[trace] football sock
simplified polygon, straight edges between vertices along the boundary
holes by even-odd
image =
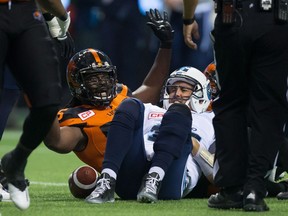
[[[28,149],[20,143],[19,143],[13,151],[13,153],[15,160],[20,162],[25,161],[26,161],[26,160],[29,156],[31,154],[32,150]]]
[[[118,108],[111,123],[107,139],[106,150],[104,160],[102,165],[103,169],[108,168],[112,169],[117,174],[125,157],[133,144],[134,138],[135,129],[139,128],[139,120],[141,112],[141,107],[139,103],[131,99],[126,99],[128,100],[124,100]]]
[[[49,131],[53,122],[55,119],[57,115],[58,110],[58,106],[56,105],[52,105],[48,106],[39,108],[31,108],[29,114],[25,120],[23,126],[23,131],[21,136],[20,139],[21,144],[27,148],[28,149],[33,150],[37,148],[41,143]]]
[[[150,174],[151,173],[155,172],[159,175],[160,181],[162,181],[165,175],[165,174],[164,170],[160,167],[156,166],[152,166],[154,167],[151,167],[148,173]]]
[[[110,177],[114,178],[116,181],[117,175],[113,170],[108,168],[104,168],[101,173],[101,174],[106,173],[110,175]]]

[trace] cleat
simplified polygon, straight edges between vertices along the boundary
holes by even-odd
[[[7,202],[12,201],[10,195],[10,193],[4,188],[3,187],[0,182],[0,198],[1,196],[0,201],[5,202]]]
[[[251,191],[246,197],[244,200],[244,205],[243,207],[244,211],[260,212],[265,211],[269,211],[269,208],[265,202],[263,198],[259,197],[254,191]]]
[[[14,203],[19,209],[23,210],[27,209],[30,205],[30,199],[28,191],[28,187],[25,188],[24,191],[21,190],[12,184],[10,183],[8,183],[8,188],[10,193],[11,199]]]
[[[8,186],[7,179],[2,168],[1,161],[0,159],[0,187],[6,189],[8,189]]]
[[[89,203],[95,204],[99,204],[109,202],[113,202],[115,201],[114,196],[116,181],[114,178],[110,177],[110,175],[106,173],[103,173],[99,178],[97,181],[96,186],[96,187],[92,193],[87,197],[86,197],[85,201]]]
[[[7,184],[9,195],[10,193],[10,198],[18,209],[24,210],[27,209],[30,205],[30,201],[28,189],[29,182],[25,178],[24,174],[24,170],[26,165],[26,162],[25,162],[19,166],[12,157],[12,153],[6,153],[8,154],[4,155],[0,162],[1,164],[1,168],[3,172],[6,177]]]
[[[161,183],[160,178],[158,173],[153,172],[144,176],[142,184],[137,195],[137,200],[138,202],[147,203],[154,203],[158,201],[158,195],[161,185]]]
[[[285,171],[281,173],[275,180],[276,183],[284,182],[288,182],[288,173]]]
[[[276,195],[278,196],[276,196],[278,200],[287,200],[288,198],[288,193],[286,190],[285,192],[281,192]]]

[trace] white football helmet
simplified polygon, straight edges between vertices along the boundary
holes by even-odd
[[[178,69],[171,73],[165,84],[164,88],[163,99],[163,108],[168,109],[171,104],[169,100],[170,99],[169,95],[169,91],[167,87],[172,85],[172,87],[174,83],[178,81],[182,81],[187,83],[193,86],[193,90],[192,94],[188,100],[187,100],[186,104],[190,106],[195,112],[200,113],[205,112],[211,102],[211,91],[210,82],[202,72],[197,69],[193,67],[186,66]]]

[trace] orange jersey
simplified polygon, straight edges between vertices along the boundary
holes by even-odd
[[[129,96],[127,86],[123,85],[118,85],[117,92],[120,91],[117,95],[106,109],[100,110],[90,105],[83,105],[71,108],[63,109],[58,112],[58,119],[61,126],[73,126],[81,128],[88,138],[88,142],[84,150],[80,151],[74,151],[78,158],[85,163],[93,167],[99,172],[102,170],[102,162],[104,158],[105,148],[106,150],[107,133],[115,112],[117,108],[122,101]]]

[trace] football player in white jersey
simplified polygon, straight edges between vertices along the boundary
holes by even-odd
[[[90,203],[114,202],[114,191],[121,199],[136,199],[141,202],[155,202],[159,199],[180,199],[193,189],[201,175],[202,169],[205,174],[205,166],[211,166],[211,158],[206,156],[207,151],[214,142],[214,132],[212,124],[213,112],[206,112],[211,100],[211,95],[210,82],[202,72],[192,67],[182,67],[172,73],[167,81],[164,89],[163,104],[163,108],[158,107],[151,104],[144,104],[138,100],[130,98],[123,101],[117,110],[114,117],[109,131],[102,172],[95,189],[85,200]],[[193,158],[191,156],[192,144],[191,139],[196,143],[193,152],[192,150]]]
[[[203,173],[210,182],[213,183],[213,164],[215,148],[215,137],[212,122],[214,115],[213,111],[209,109],[211,101],[208,97],[211,98],[208,92],[206,97],[202,93],[201,85],[199,85],[198,90],[199,94],[197,98],[197,92],[194,92],[195,97],[190,99],[193,104],[190,105],[193,119],[191,130],[193,146],[192,152],[188,157],[186,167],[186,180],[184,185],[182,197],[184,197],[191,192],[198,182]],[[167,109],[174,101],[178,97],[176,92],[175,97],[172,89],[176,90],[177,86],[184,82],[190,83],[194,81],[189,80],[189,76],[200,81],[200,83],[204,83],[208,81],[201,75],[197,76],[200,71],[191,67],[184,67],[173,72],[168,80],[167,80],[164,91],[163,104],[163,108],[158,107],[150,104],[145,104],[144,125],[144,140],[147,157],[148,160],[154,156],[153,146],[155,139],[153,139],[159,128],[161,122],[161,118]],[[193,71],[190,76],[191,70],[197,70],[197,73]],[[187,68],[189,72],[184,72]],[[204,100],[200,98],[204,96]]]

